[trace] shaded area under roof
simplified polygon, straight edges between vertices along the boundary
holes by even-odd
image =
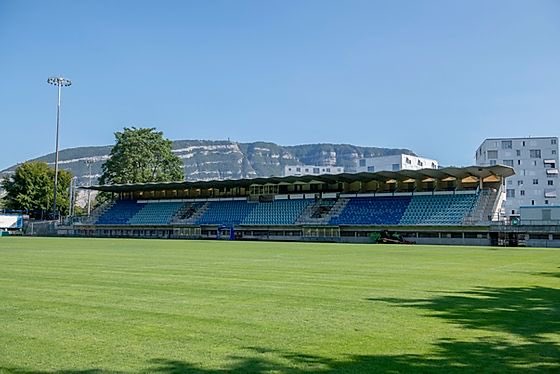
[[[483,179],[492,176],[508,177],[515,174],[513,168],[501,165],[488,166],[449,167],[440,169],[431,169],[351,173],[297,176],[238,179],[199,181],[162,182],[127,184],[101,185],[80,188],[114,193],[124,192],[170,190],[191,189],[225,188],[243,187],[248,188],[253,185],[303,183],[318,182],[330,184],[341,182],[351,183],[356,182],[383,181],[392,180],[403,181],[410,179],[422,180],[426,178],[432,178],[440,180],[451,177],[461,179],[472,176]]]

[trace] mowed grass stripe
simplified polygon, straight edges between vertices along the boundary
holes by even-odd
[[[451,368],[503,371],[560,369],[559,340],[558,316],[560,251],[552,249],[506,249],[463,247],[399,246],[292,243],[32,238],[1,238],[0,288],[2,324],[0,337],[0,372],[50,372],[60,370],[97,370],[101,372],[294,372],[433,371],[447,371]]]

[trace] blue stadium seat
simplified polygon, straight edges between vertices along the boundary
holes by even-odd
[[[478,197],[476,194],[455,194],[453,195],[429,195],[413,196],[413,197],[400,222],[401,225],[459,225],[463,223],[466,216],[470,213],[474,206]]]
[[[477,203],[478,194],[437,194],[433,195],[366,197],[356,197],[348,198],[348,202],[339,215],[331,218],[329,224],[334,225],[461,225]],[[298,199],[296,200],[276,200],[269,202],[248,202],[244,200],[212,201],[208,203],[207,209],[196,220],[195,224],[204,225],[293,225],[309,205],[316,203],[311,199]],[[202,207],[205,203],[161,202],[140,203],[136,201],[119,200],[97,219],[96,224],[103,225],[169,225],[175,216],[186,209],[187,204],[193,212]],[[330,208],[335,204],[335,200],[325,201],[325,207]]]
[[[135,201],[129,200],[119,200],[112,205],[108,210],[97,219],[96,224],[101,225],[127,225],[130,219],[143,208],[145,204],[139,203]]]
[[[195,223],[202,225],[206,224],[227,225],[239,225],[245,218],[255,207],[258,203],[249,203],[245,200],[235,200],[233,201],[220,201],[210,202],[207,209],[198,219]]]
[[[170,224],[172,219],[174,216],[185,203],[179,202],[154,202],[144,204],[143,208],[137,212],[134,216],[130,218],[128,223],[132,225],[165,225]]]
[[[297,219],[302,213],[307,206],[315,201],[311,199],[299,199],[295,200],[277,200],[270,202],[257,202],[255,207],[245,218],[241,223],[244,225],[289,225],[294,224]]]
[[[385,196],[383,197],[360,197],[350,198],[348,202],[340,214],[331,218],[330,224],[337,225],[398,225],[410,201],[411,196]]]

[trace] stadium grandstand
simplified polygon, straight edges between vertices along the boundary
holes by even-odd
[[[239,239],[248,240],[264,239],[269,240],[363,242],[371,241],[371,236],[383,230],[397,231],[409,240],[419,243],[485,245],[495,243],[497,239],[489,229],[491,219],[496,213],[505,195],[502,188],[506,178],[514,174],[513,168],[496,164],[495,166],[410,170],[314,176],[298,176],[188,182],[175,182],[93,186],[84,188],[112,194],[113,199],[97,208],[87,220],[61,229],[59,233],[68,235],[110,237]]]

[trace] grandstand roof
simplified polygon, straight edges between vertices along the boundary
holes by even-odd
[[[236,187],[249,187],[253,185],[306,183],[334,183],[343,182],[350,183],[359,181],[368,182],[373,180],[385,182],[390,180],[405,181],[409,179],[422,180],[429,178],[436,180],[443,180],[447,178],[463,179],[468,177],[485,178],[492,176],[507,177],[515,174],[513,168],[501,165],[488,166],[450,167],[438,169],[430,169],[412,170],[353,173],[294,176],[241,179],[236,179],[201,181],[160,182],[127,184],[99,185],[79,188],[108,192],[121,192],[169,190],[195,188],[205,189],[209,188]]]

